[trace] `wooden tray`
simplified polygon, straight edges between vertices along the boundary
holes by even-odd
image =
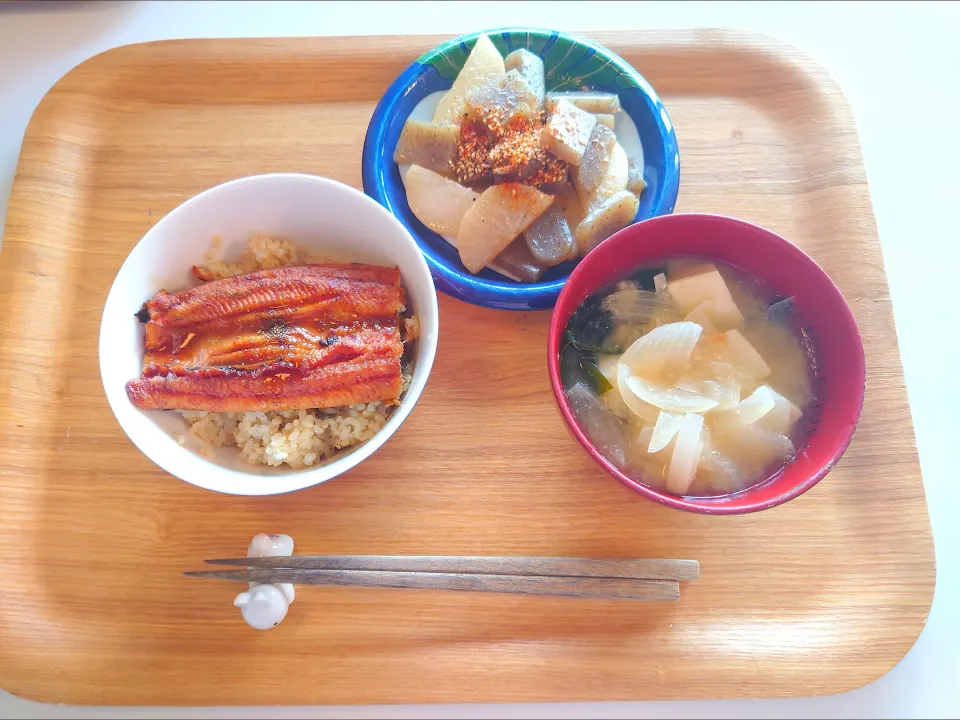
[[[880,249],[851,111],[825,72],[791,49],[758,37],[701,32],[590,34],[636,66],[661,93],[676,125],[684,169],[678,211],[721,212],[757,222],[795,241],[824,266],[850,300],[864,337],[868,366],[867,398],[859,431],[845,458],[824,482],[786,506],[745,517],[704,517],[666,509],[635,495],[598,470],[567,434],[551,399],[544,355],[549,313],[514,314],[480,309],[442,297],[440,350],[427,391],[405,426],[376,456],[346,476],[307,491],[271,498],[228,497],[200,490],[157,470],[123,435],[106,404],[97,372],[97,332],[106,292],[127,253],[154,222],[190,195],[233,177],[272,171],[317,172],[360,187],[360,152],[367,121],[381,93],[406,65],[443,37],[403,37],[177,41],[128,46],[97,56],[65,76],[42,101],[27,130],[10,204],[0,271],[0,397],[4,420],[0,459],[0,683],[22,697],[63,703],[197,705],[591,700],[787,696],[841,692],[878,678],[901,658],[921,631],[930,605],[935,577],[932,541]],[[686,585],[677,605],[361,589],[303,588],[283,625],[265,634],[246,628],[232,604],[237,586],[180,578],[203,558],[237,555],[258,530],[291,533],[301,553],[533,555],[688,557],[700,560],[703,580]]]

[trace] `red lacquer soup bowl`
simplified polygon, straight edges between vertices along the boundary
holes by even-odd
[[[865,386],[865,364],[862,342],[852,312],[835,284],[811,258],[785,239],[761,227],[728,217],[697,214],[675,214],[650,219],[620,230],[584,258],[570,276],[559,297],[551,321],[548,344],[549,372],[555,400],[572,435],[601,467],[626,486],[651,499],[674,508],[708,514],[741,514],[770,508],[793,499],[814,486],[836,465],[852,439],[862,408]],[[646,484],[638,477],[631,477],[604,458],[581,430],[569,406],[561,383],[559,355],[562,336],[571,315],[585,298],[640,267],[678,256],[695,256],[731,264],[761,279],[780,297],[793,297],[797,315],[812,343],[816,355],[815,400],[804,411],[811,414],[805,439],[798,444],[796,458],[766,481],[730,495],[707,497],[680,497]]]

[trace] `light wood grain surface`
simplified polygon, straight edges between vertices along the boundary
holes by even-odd
[[[541,701],[795,696],[840,692],[867,683],[890,669],[912,645],[928,614],[935,578],[932,542],[882,259],[853,120],[841,93],[823,71],[790,49],[758,38],[705,31],[672,34],[628,32],[590,34],[635,65],[660,92],[672,116],[681,148],[682,184],[677,211],[721,212],[760,223],[793,240],[822,264],[848,298],[863,334],[868,367],[866,403],[857,436],[838,467],[809,493],[779,508],[744,517],[706,517],[665,509],[634,494],[600,472],[567,435],[551,399],[545,361],[548,313],[502,313],[441,299],[441,337],[436,363],[424,396],[404,426],[370,461],[335,481],[291,495],[263,498],[222,496],[187,485],[157,469],[126,439],[108,409],[97,374],[97,332],[107,289],[125,257],[143,233],[181,201],[212,185],[242,175],[273,171],[313,172],[360,186],[360,151],[367,122],[381,92],[411,60],[443,39],[421,37],[179,41],[123,47],[95,57],[63,78],[42,101],[27,131],[11,197],[0,265],[0,567],[0,684],[26,698],[67,703],[196,705]],[[300,553],[696,558],[702,573],[677,603],[624,604],[615,601],[360,588],[303,587],[283,624],[267,633],[250,630],[231,604],[235,586],[184,579],[180,571],[202,557],[235,557],[258,531],[291,533]]]

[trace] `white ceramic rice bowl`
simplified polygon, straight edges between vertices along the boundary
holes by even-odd
[[[99,354],[101,378],[110,407],[126,435],[149,459],[171,474],[198,487],[234,495],[266,495],[289,492],[322,483],[358,465],[380,448],[406,419],[424,389],[433,364],[437,345],[439,324],[436,291],[427,265],[413,238],[387,210],[361,192],[333,180],[305,174],[267,174],[238,179],[213,187],[184,202],[159,221],[138,243],[123,264],[109,292],[101,319]],[[202,263],[215,235],[222,237],[221,249],[227,261],[238,257],[254,233],[291,241],[307,252],[337,261],[368,263],[399,267],[409,304],[420,320],[421,335],[417,343],[411,385],[384,426],[371,440],[344,450],[331,461],[305,469],[248,464],[235,444],[216,448],[212,459],[198,454],[202,443],[190,434],[184,418],[172,411],[142,411],[127,398],[125,382],[140,375],[143,355],[144,328],[133,314],[161,288],[172,292],[197,284],[190,271],[192,265]],[[176,442],[174,432],[186,437],[183,446]]]

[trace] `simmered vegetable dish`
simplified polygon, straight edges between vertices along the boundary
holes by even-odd
[[[406,120],[393,158],[401,168],[410,209],[421,222],[456,247],[465,269],[475,274],[488,267],[518,282],[536,282],[548,268],[584,255],[635,219],[645,186],[641,169],[618,142],[615,129],[621,102],[616,94],[597,92],[546,92],[544,63],[539,56],[521,48],[503,58],[487,36],[481,34],[451,89],[442,97],[430,121]]]

